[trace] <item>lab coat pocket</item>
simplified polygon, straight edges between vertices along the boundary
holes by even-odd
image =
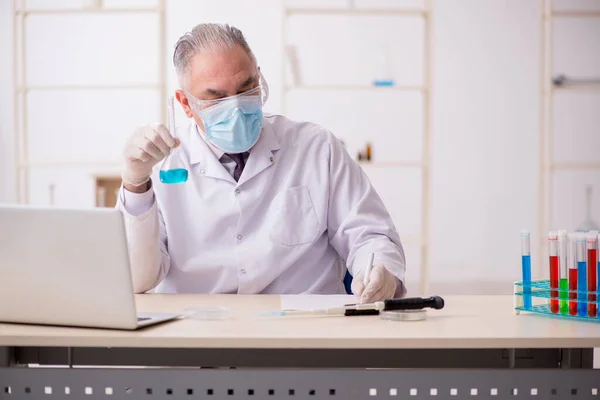
[[[306,186],[297,186],[286,190],[280,193],[275,197],[271,206],[272,210],[271,221],[270,238],[273,242],[288,246],[294,246],[309,243],[313,241],[317,238],[319,230],[319,224],[309,191]]]

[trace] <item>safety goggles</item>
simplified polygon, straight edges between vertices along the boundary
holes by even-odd
[[[269,95],[269,90],[265,80],[261,73],[259,71],[259,81],[258,86],[236,95],[212,100],[202,100],[196,98],[188,92],[184,91],[192,107],[197,113],[226,103],[236,102],[243,103],[257,103],[262,107],[266,102]]]

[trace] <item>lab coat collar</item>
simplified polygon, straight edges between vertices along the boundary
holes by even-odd
[[[189,147],[190,155],[190,166],[197,164],[201,166],[199,170],[202,175],[212,178],[225,180],[237,185],[237,183],[221,163],[220,160],[224,153],[220,150],[206,142],[200,129],[194,120],[190,125],[190,134],[189,139],[190,143]]]
[[[249,158],[238,183],[233,178],[227,171],[220,162],[220,158],[223,156],[224,152],[213,146],[204,139],[200,130],[195,121],[192,121],[190,128],[190,165],[201,164],[204,168],[204,176],[227,180],[239,186],[250,179],[255,176],[275,162],[273,151],[280,150],[280,144],[270,124],[264,124],[259,139],[253,148],[249,152]]]
[[[225,153],[221,150],[210,144],[206,139],[203,133],[200,129],[196,122],[192,120],[190,128],[190,164],[192,165],[201,162],[204,156],[203,148],[208,148],[215,156],[218,161]]]
[[[276,136],[270,123],[265,123],[263,126],[260,138],[256,144],[251,150],[248,160],[239,181],[238,186],[242,185],[276,162],[276,160],[273,152],[280,149],[280,145]]]

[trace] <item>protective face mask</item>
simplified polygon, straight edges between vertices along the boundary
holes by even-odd
[[[203,110],[197,110],[196,112],[204,124],[204,130],[208,141],[221,150],[226,153],[242,153],[252,148],[258,140],[263,126],[263,115],[261,102],[259,96],[236,96],[236,98],[231,99]]]

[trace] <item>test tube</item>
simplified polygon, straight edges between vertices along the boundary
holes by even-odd
[[[552,313],[559,313],[559,301],[558,303],[559,293],[558,291],[559,287],[559,268],[558,245],[558,236],[557,232],[549,232],[548,236],[549,246],[549,257],[550,279],[550,298],[550,307]]]
[[[568,268],[567,261],[568,253],[567,232],[564,230],[559,230],[558,233],[559,255],[559,270],[560,278],[559,276],[560,300],[560,313],[565,315],[569,313],[568,306]]]
[[[585,235],[580,233],[581,234],[577,234],[576,241],[577,260],[578,276],[578,299],[583,301],[578,302],[578,312],[579,316],[587,316],[587,302],[585,293],[587,292],[587,284],[586,257],[586,240]]]
[[[600,251],[597,251],[597,256],[598,260],[597,265],[597,276],[600,276]],[[596,290],[597,293],[600,294],[600,280],[598,280]],[[600,235],[597,235],[597,247],[600,247]]]
[[[174,97],[170,96],[167,100],[167,110],[168,128],[171,134],[175,135],[176,126],[175,123],[175,114],[174,101]]]
[[[587,236],[587,264],[588,274],[587,278],[588,282],[588,291],[595,294],[588,294],[588,315],[594,318],[597,314],[596,294],[597,286],[597,258],[598,236],[598,232],[590,231]]]
[[[577,315],[578,307],[577,298],[578,278],[577,261],[576,238],[575,234],[568,234],[568,261],[569,283],[569,314],[573,316]]]
[[[530,236],[530,232],[524,229],[521,233],[522,264],[522,275],[524,308],[529,310],[532,306],[531,291],[531,267]]]

